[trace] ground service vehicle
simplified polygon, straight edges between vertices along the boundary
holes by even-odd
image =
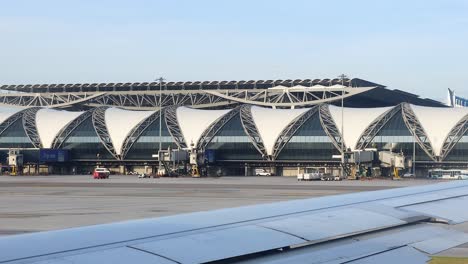
[[[93,178],[96,179],[105,179],[109,178],[110,172],[107,168],[95,168],[95,169],[93,173]]]
[[[466,170],[448,169],[450,170],[440,169],[434,169],[429,171],[429,178],[438,179],[450,179],[457,180],[455,179],[462,180],[468,180],[468,171]]]
[[[333,175],[328,173],[325,173],[321,178],[322,181],[341,181],[342,179],[343,178],[337,175]]]
[[[404,174],[403,177],[404,178],[410,178],[415,177],[415,175],[409,172],[408,172]]]
[[[303,180],[307,181],[314,180],[320,180],[324,177],[324,173],[320,172],[318,169],[309,167],[304,169],[304,173],[299,173],[297,177],[298,180]]]
[[[272,176],[272,174],[264,169],[255,169],[255,175],[258,176]]]

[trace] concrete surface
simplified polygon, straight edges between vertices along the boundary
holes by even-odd
[[[89,176],[0,176],[0,235],[56,229],[112,222],[133,219],[169,215],[181,213],[271,202],[361,191],[367,191],[421,184],[434,183],[429,180],[413,180],[393,181],[387,180],[324,182],[298,182],[295,178],[283,177],[233,177],[211,178],[177,178],[139,179],[135,176],[113,176],[109,179],[94,180]]]
[[[317,181],[307,182],[298,182],[294,177],[233,177],[211,178],[177,178],[139,179],[135,176],[113,176],[109,179],[96,180],[87,174],[77,176],[0,176],[0,236],[29,232],[41,231],[135,219],[239,206],[346,193],[394,188],[435,183],[435,180],[404,179],[399,181],[383,180],[326,182]],[[441,256],[468,257],[468,246],[466,244],[437,254]],[[468,223],[455,226],[459,229],[468,232]]]

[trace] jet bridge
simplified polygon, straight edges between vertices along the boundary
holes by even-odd
[[[398,153],[387,150],[378,151],[377,149],[367,149],[363,150],[347,151],[344,155],[344,165],[345,171],[349,179],[356,179],[364,177],[392,176],[398,178],[399,171],[405,169],[405,157],[402,153]]]

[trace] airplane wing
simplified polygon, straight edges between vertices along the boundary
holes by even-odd
[[[165,264],[184,263],[391,263],[426,263],[431,255],[468,242],[468,234],[456,227],[468,220],[468,181],[455,181],[438,184],[332,196],[202,212],[92,226],[10,236],[0,238],[0,263],[68,264],[73,263],[161,263]]]

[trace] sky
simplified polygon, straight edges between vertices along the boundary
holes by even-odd
[[[330,0],[324,1],[308,0],[227,0],[223,1],[141,0],[0,0],[0,84],[115,82],[150,81],[162,76],[169,81],[237,80],[334,78],[341,74],[354,78],[360,78],[434,99],[445,101],[447,88],[454,89],[459,96],[468,97],[468,1],[462,0],[404,0]]]

